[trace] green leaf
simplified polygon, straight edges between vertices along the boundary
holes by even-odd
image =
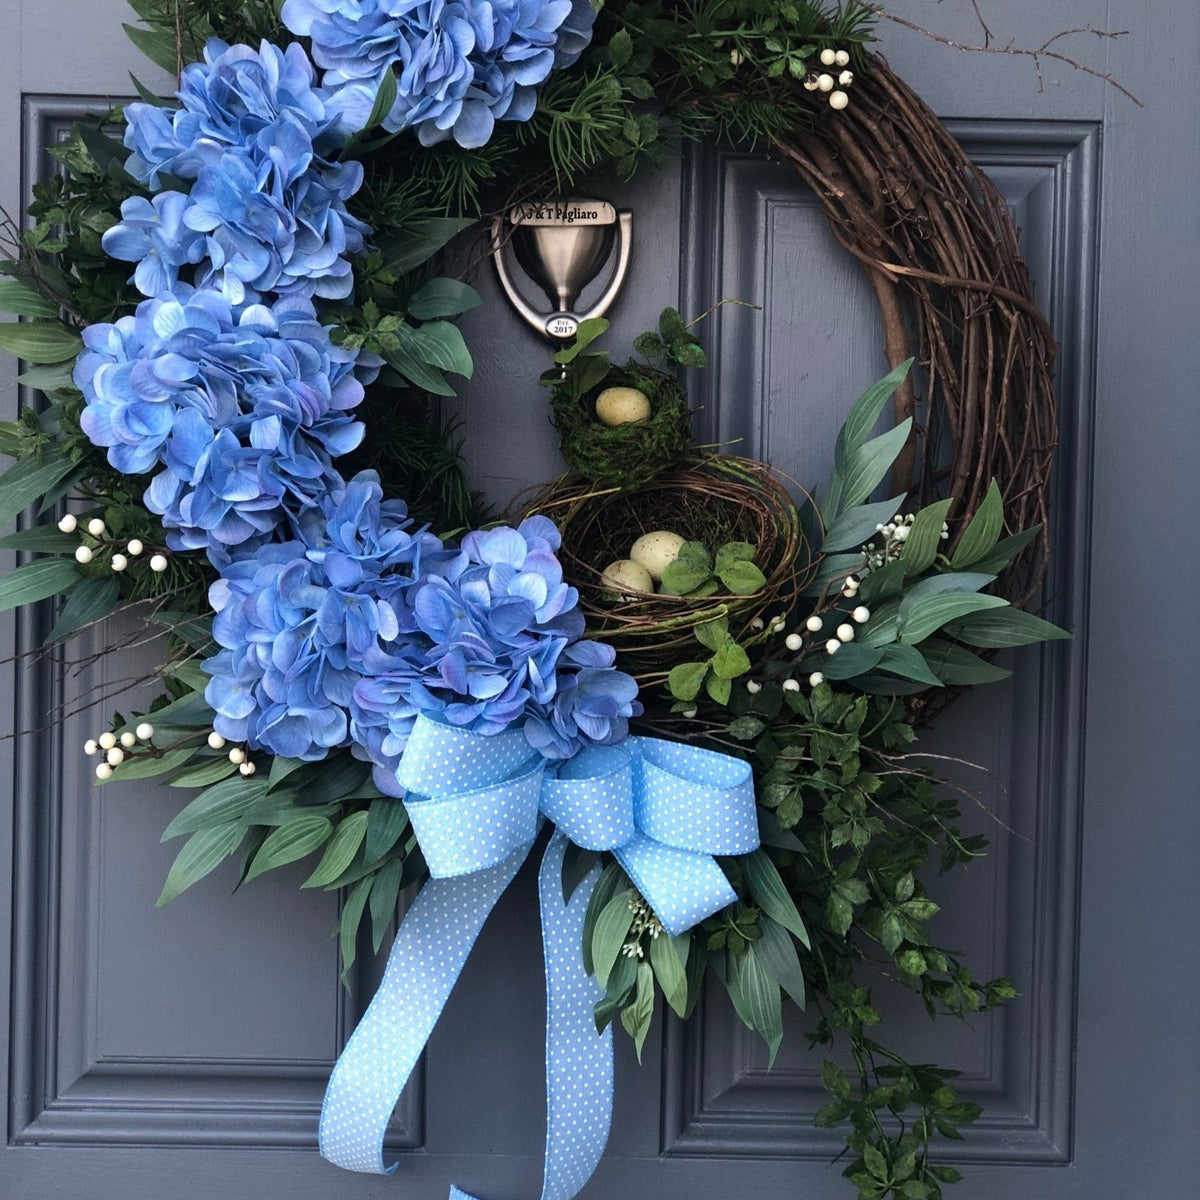
[[[24,280],[12,278],[1,278],[0,283],[0,312],[33,318],[45,318],[57,320],[59,316],[59,309],[58,305],[42,296],[40,292]]]
[[[957,639],[970,645],[987,648],[1002,648],[1070,638],[1070,634],[1056,625],[1018,609],[1008,606],[991,612],[973,614],[947,625],[947,632]]]
[[[333,834],[334,824],[326,817],[316,814],[305,813],[277,828],[269,835],[256,855],[246,875],[246,882],[265,872],[301,859],[325,844]]]
[[[998,485],[993,478],[983,500],[958,542],[950,561],[952,569],[961,570],[970,566],[995,548],[1003,528],[1003,502]]]
[[[53,525],[41,525],[21,530],[0,538],[0,549],[8,549],[22,551],[43,553],[72,554],[80,543],[78,534],[63,534]]]
[[[882,648],[873,647],[852,642],[844,644],[832,655],[827,655],[822,659],[819,668],[828,680],[849,680],[872,670],[878,665],[883,653]]]
[[[806,948],[810,946],[809,937],[798,910],[775,865],[768,855],[760,849],[740,859],[751,896],[762,911],[800,940]]]
[[[370,765],[355,758],[347,751],[335,752],[323,760],[303,763],[298,768],[288,771],[283,778],[270,783],[272,793],[293,795],[300,805],[319,804],[343,799],[358,792],[369,779],[371,771]]]
[[[405,864],[403,859],[397,858],[384,865],[375,876],[370,893],[370,908],[372,924],[372,943],[374,952],[378,953],[387,929],[396,915],[397,904],[404,873]]]
[[[781,997],[779,985],[770,977],[757,954],[757,943],[751,943],[744,954],[733,958],[750,1025],[765,1041],[769,1050],[769,1065],[773,1065],[783,1038]]]
[[[56,364],[32,366],[17,376],[17,382],[25,386],[48,394],[59,391],[68,391],[78,394],[73,381],[74,360],[67,360]]]
[[[31,504],[40,499],[53,487],[75,469],[75,464],[64,456],[52,453],[39,460],[33,457],[22,459],[9,468],[0,478],[0,528],[6,527]],[[73,542],[76,546],[80,543],[77,536]]]
[[[380,859],[391,850],[408,825],[408,815],[402,803],[397,799],[386,797],[371,801],[368,811],[368,821],[364,844],[364,859],[366,863],[372,863]]]
[[[247,815],[253,806],[267,794],[267,782],[238,775],[208,788],[181,810],[165,829],[160,840],[164,842],[183,834],[192,833],[239,821]]]
[[[875,536],[879,525],[887,524],[898,511],[905,498],[901,495],[891,500],[850,508],[829,526],[822,541],[821,550],[823,554],[844,550],[857,549]],[[862,564],[859,558],[849,565],[851,569]]]
[[[723,617],[719,617],[702,622],[693,627],[693,634],[700,643],[708,649],[715,652],[723,648],[728,640],[729,636],[728,620]]]
[[[765,722],[757,717],[750,715],[742,715],[729,724],[729,735],[740,741],[750,741],[759,736],[766,728]]]
[[[672,696],[681,701],[691,701],[697,697],[705,677],[708,673],[710,664],[706,662],[690,662],[676,665],[669,673],[667,685]]]
[[[454,237],[474,224],[474,220],[469,218],[429,218],[415,223],[396,238],[379,242],[388,266],[399,275],[405,275],[430,259]]]
[[[344,985],[357,956],[357,933],[369,895],[374,883],[374,876],[368,876],[356,884],[344,903],[339,920],[339,950],[343,965],[341,973],[341,979]]]
[[[1000,597],[967,593],[945,593],[926,596],[906,596],[901,604],[899,622],[899,638],[901,642],[911,645],[919,643],[931,634],[952,621],[970,614],[1008,606],[1008,602]]]
[[[834,480],[831,484],[831,491],[824,507],[826,514],[831,517],[839,508],[847,507],[842,501],[842,479],[851,454],[862,445],[878,421],[885,406],[907,376],[914,360],[910,358],[881,379],[867,388],[852,407],[843,424],[835,444]]]
[[[0,323],[0,349],[21,360],[36,364],[55,364],[75,359],[83,346],[80,337],[60,322],[37,321],[28,323]]]
[[[335,880],[350,866],[363,842],[368,826],[368,811],[360,810],[347,816],[340,821],[316,869],[302,884],[301,888],[323,887]]]
[[[196,747],[188,746],[172,750],[160,755],[142,755],[127,759],[106,782],[111,783],[123,782],[134,779],[151,778],[170,772],[191,760],[195,753]]]
[[[36,602],[57,594],[78,583],[80,575],[75,561],[55,558],[38,560],[10,571],[0,579],[0,612]]]
[[[215,757],[204,760],[182,771],[169,782],[170,787],[206,787],[227,778],[238,771],[238,767],[228,759],[227,755],[221,754]]]
[[[715,569],[718,573],[733,564],[742,562],[753,563],[756,552],[755,544],[747,542],[735,541],[724,544],[718,548],[715,561]]]
[[[122,27],[135,47],[155,64],[172,75],[177,74],[178,60],[175,38],[159,31],[147,30],[123,22]]]
[[[626,29],[620,29],[609,39],[608,48],[609,60],[612,67],[616,70],[620,70],[631,58],[633,51],[632,38]]]
[[[689,542],[684,544],[675,560],[668,564],[663,573],[660,590],[664,593],[675,595],[687,595],[711,577],[712,571],[712,561],[706,548],[700,543]]]
[[[730,639],[712,658],[712,670],[719,679],[730,680],[747,673],[751,668],[750,660],[745,650],[737,642]]]
[[[636,973],[636,992],[633,1004],[621,1011],[621,1021],[626,1030],[633,1037],[638,1060],[640,1064],[644,1042],[653,1018],[654,1006],[654,976],[650,964],[643,961],[638,963]]]
[[[674,938],[661,934],[650,942],[650,962],[667,1003],[681,1018],[687,1014],[688,988],[685,968],[690,940],[690,933]]]
[[[162,906],[179,895],[212,871],[238,849],[245,835],[245,828],[237,824],[226,824],[195,833],[182,847],[169,872],[156,904]]]
[[[710,674],[705,677],[705,689],[712,700],[719,705],[729,705],[732,689],[731,680],[719,677],[714,674]]]
[[[610,974],[620,954],[632,924],[633,914],[630,903],[633,893],[626,888],[610,899],[597,918],[592,936],[591,953],[595,976],[601,987],[607,987]]]
[[[611,899],[621,890],[628,890],[628,881],[621,867],[615,862],[610,862],[603,870],[599,880],[591,895],[584,918],[582,943],[582,959],[585,972],[589,975],[595,974],[591,952],[593,931],[600,914]]]
[[[554,354],[554,361],[560,365],[569,365],[590,345],[609,329],[610,323],[603,317],[585,318],[580,322],[573,343]]]
[[[921,644],[921,652],[932,671],[946,684],[952,686],[966,686],[998,682],[1010,676],[1011,672],[996,666],[961,646],[941,639],[931,637]]]
[[[173,99],[156,95],[131,72],[129,72],[130,79],[140,99],[151,106],[163,108],[172,108],[176,105]]]
[[[1024,551],[1042,533],[1042,527],[1039,523],[1026,530],[998,542],[992,551],[972,564],[974,570],[998,573],[1004,569]]]
[[[443,370],[469,378],[473,375],[474,364],[461,332],[456,326],[446,321],[431,321],[411,331],[410,344],[413,351],[425,362]]]
[[[877,669],[887,671],[902,678],[938,687],[942,686],[943,682],[931,669],[921,651],[910,645],[892,644],[884,647],[883,654],[877,665]]]
[[[114,574],[104,577],[82,579],[70,592],[54,626],[45,643],[51,644],[68,636],[81,628],[110,614],[120,597],[120,582]]]
[[[366,132],[378,128],[394,106],[398,93],[398,82],[394,70],[388,69],[382,73],[371,111],[362,131]]]
[[[737,561],[723,567],[717,566],[716,575],[730,592],[739,596],[752,595],[762,590],[766,585],[766,580],[761,570],[751,562]]]
[[[764,968],[802,1011],[806,1006],[806,987],[803,973],[795,947],[790,935],[779,923],[767,916],[760,921],[760,938],[755,944],[755,950]]]
[[[407,306],[409,315],[421,321],[456,316],[478,306],[482,301],[478,293],[470,286],[458,280],[449,278],[436,278],[423,285],[411,298]]]
[[[841,502],[844,509],[861,504],[883,480],[899,456],[909,437],[912,426],[912,418],[907,418],[894,428],[858,448],[849,455],[842,479]]]
[[[927,506],[917,513],[903,547],[902,560],[905,564],[905,573],[908,578],[914,578],[922,574],[933,565],[941,546],[941,537],[943,526],[950,508],[954,503],[953,499],[947,499]]]

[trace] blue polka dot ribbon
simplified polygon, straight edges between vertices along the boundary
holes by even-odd
[[[748,765],[729,756],[681,744],[631,736],[617,746],[588,748],[564,763],[547,765],[518,730],[485,737],[422,717],[416,723],[398,770],[407,809],[431,875],[399,928],[379,989],[339,1059],[329,1082],[320,1121],[320,1154],[349,1171],[384,1174],[383,1138],[390,1115],[486,919],[529,853],[543,817],[557,826],[541,863],[539,887],[547,993],[547,1135],[542,1200],[571,1200],[595,1172],[612,1122],[613,1071],[611,1026],[597,1035],[592,1010],[604,992],[583,970],[581,952],[584,916],[600,874],[597,866],[564,902],[561,875],[568,840],[588,849],[612,851],[671,936],[679,935],[737,898],[713,856],[749,853],[759,845],[752,779]],[[474,1200],[452,1187],[449,1200]]]

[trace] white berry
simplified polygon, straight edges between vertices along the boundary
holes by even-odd
[[[820,56],[820,61],[822,65],[829,66],[835,65],[837,57],[836,51],[830,48],[826,48],[821,51]]]
[[[841,72],[838,78],[838,83],[843,87],[848,87],[853,83],[854,77],[853,73],[848,70]]]
[[[817,79],[817,87],[823,92],[831,92],[834,87],[834,81],[832,76],[823,72]]]
[[[746,681],[746,689],[749,694],[754,695],[761,692],[761,684],[753,680]]]
[[[208,735],[207,742],[210,748],[217,750],[224,748],[226,744],[226,739],[214,730]]]
[[[106,756],[107,762],[112,766],[117,766],[124,762],[125,758],[125,751],[119,747],[115,747],[107,751]]]
[[[133,732],[128,730],[121,733],[119,740],[121,746],[127,749],[134,747],[137,743],[137,737]]]
[[[846,92],[838,90],[831,93],[829,97],[829,103],[831,108],[838,111],[843,110],[849,105],[849,97]]]
[[[794,652],[799,651],[802,646],[802,639],[798,633],[792,633],[786,639],[785,644],[787,649]]]
[[[73,514],[68,513],[61,518],[58,523],[58,529],[62,532],[68,534],[75,532],[78,524],[77,519]]]
[[[784,691],[800,691],[800,685],[798,681],[791,678],[785,679],[782,686]]]
[[[155,554],[150,560],[150,564],[151,570],[157,573],[161,573],[166,571],[168,566],[167,558],[161,554]]]
[[[841,646],[841,642],[835,638],[828,640],[825,644],[825,649],[827,654],[831,655],[837,652]]]
[[[821,671],[814,671],[809,677],[809,685],[815,688],[825,681],[825,677]]]
[[[104,521],[99,518],[92,518],[87,525],[87,531],[91,536],[99,538],[103,536],[106,532],[106,527]]]
[[[852,625],[848,623],[842,623],[838,628],[836,632],[839,640],[843,642],[849,642],[853,640],[855,635],[855,631]]]
[[[764,622],[762,618],[755,617],[751,623],[751,629],[757,632],[764,630]]]
[[[871,618],[870,610],[864,606],[857,606],[852,613],[853,620],[859,624],[864,624]]]
[[[254,763],[250,761],[246,761],[239,764],[239,771],[241,775],[247,777],[252,775],[256,772],[256,767]]]
[[[81,564],[85,565],[91,562],[93,558],[93,551],[87,546],[82,545],[76,548],[74,555],[76,561]]]
[[[806,622],[806,629],[810,632],[817,633],[823,628],[823,621],[821,617],[814,615],[808,618]]]
[[[144,546],[141,540],[136,538],[129,541],[127,547],[127,552],[129,556],[134,557],[140,556],[143,552]]]
[[[107,750],[111,749],[117,745],[117,739],[115,734],[111,732],[103,732],[98,739],[98,744],[101,749]]]
[[[850,61],[850,53],[844,50],[838,50],[835,54],[835,65],[844,67],[848,65]]]
[[[698,713],[698,709],[691,707],[681,711],[681,716],[687,719],[692,719],[696,717]]]
[[[113,774],[113,767],[104,761],[95,768],[95,774],[98,779],[103,780],[107,780],[111,778]]]
[[[246,760],[246,755],[244,750],[240,747],[235,746],[229,749],[228,754],[229,761],[234,764],[239,765],[243,764]]]
[[[89,756],[93,756],[99,752],[99,746],[97,741],[93,739],[90,739],[85,742],[83,747],[85,755]]]
[[[818,84],[815,78],[810,76],[803,81],[803,86],[806,91],[816,91],[818,88]]]
[[[148,722],[143,722],[137,725],[135,732],[137,738],[143,741],[149,741],[153,738],[155,730],[153,725]]]
[[[736,68],[740,66],[744,60],[743,54],[736,47],[730,51],[730,64]]]
[[[126,556],[117,552],[112,557],[110,563],[111,569],[115,572],[123,572],[128,566],[128,560]]]

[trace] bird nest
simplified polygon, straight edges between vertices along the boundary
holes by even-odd
[[[560,434],[562,453],[571,470],[587,480],[606,486],[629,488],[646,483],[657,474],[687,456],[691,443],[690,414],[686,397],[675,376],[636,362],[610,368],[601,381],[577,396],[567,387],[555,387],[552,403],[554,423]],[[644,420],[612,427],[605,425],[596,417],[595,406],[599,393],[610,387],[632,387],[642,392],[650,402],[650,416]]]
[[[592,481],[568,475],[517,501],[521,515],[543,513],[556,521],[564,537],[560,557],[566,579],[580,591],[580,607],[594,636],[616,647],[620,666],[646,684],[664,681],[672,666],[695,657],[694,626],[718,618],[727,618],[731,634],[741,642],[753,635],[755,622],[789,607],[806,581],[810,559],[797,511],[787,486],[767,464],[735,456],[709,455],[664,472],[634,489],[598,489]],[[714,551],[728,542],[747,542],[755,547],[755,562],[765,577],[764,587],[749,595],[678,596],[660,593],[614,593],[611,583],[603,580],[604,569],[615,560],[628,558],[632,544],[646,533],[667,528]]]

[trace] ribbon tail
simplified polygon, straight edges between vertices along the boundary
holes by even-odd
[[[597,865],[577,887],[568,903],[564,903],[562,884],[563,858],[569,839],[556,831],[548,846],[540,868],[539,883],[547,993],[546,1065],[547,1069],[547,1128],[543,1200],[570,1200],[584,1187],[598,1165],[609,1136],[613,1104],[613,1038],[611,1025],[598,1035],[594,1019],[594,1007],[604,992],[584,970],[581,956],[584,916],[601,871]]]
[[[335,1065],[324,1097],[319,1130],[320,1155],[345,1170],[386,1175],[396,1168],[383,1164],[383,1139],[393,1109],[433,1029],[485,921],[527,856],[531,846],[523,846],[498,865],[469,875],[427,882],[398,930],[381,985]]]

